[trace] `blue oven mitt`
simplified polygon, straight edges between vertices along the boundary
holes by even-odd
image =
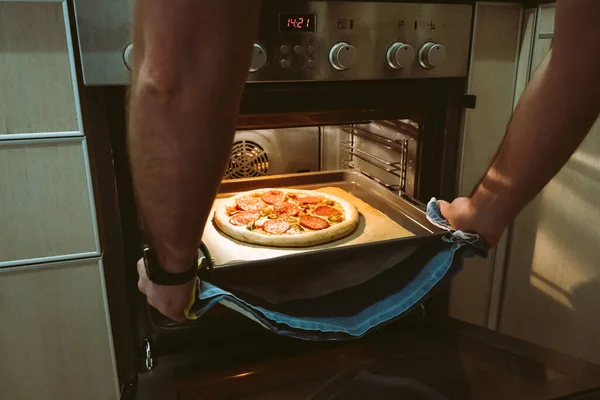
[[[358,263],[358,268],[369,268],[377,257],[381,257],[384,252],[397,252],[411,246],[419,247],[406,258],[401,258],[377,275],[353,287],[345,287],[318,297],[299,299],[276,303],[270,302],[254,292],[219,287],[207,281],[199,282],[196,302],[188,312],[188,319],[198,319],[218,303],[239,313],[277,334],[313,341],[334,340],[349,340],[361,337],[375,329],[400,318],[432,294],[435,288],[450,280],[461,268],[464,258],[475,255],[486,256],[485,244],[478,235],[454,230],[441,215],[436,200],[432,199],[427,206],[427,218],[435,225],[450,232],[436,239],[424,242],[416,238],[405,238],[387,242],[383,251],[365,253],[363,262]]]
[[[446,218],[441,213],[436,198],[432,198],[427,205],[426,216],[430,223],[438,227],[451,233],[451,236],[444,237],[444,240],[454,242],[465,242],[471,244],[477,248],[480,253],[487,255],[486,245],[481,237],[477,234],[464,232],[453,228]]]

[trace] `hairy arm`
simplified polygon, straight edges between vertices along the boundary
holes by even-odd
[[[134,70],[130,102],[128,142],[134,187],[147,241],[153,246],[162,268],[173,273],[187,271],[196,256],[201,235],[228,159],[239,105],[248,70],[258,17],[259,1],[211,0],[136,0],[134,10]]]
[[[600,110],[600,59],[591,49],[600,49],[600,3],[596,0],[558,0],[556,8],[555,31],[551,53],[537,71],[521,98],[510,122],[503,142],[491,166],[469,199],[457,199],[451,205],[441,201],[441,211],[458,229],[477,231],[492,245],[498,241],[505,228],[527,203],[531,201],[564,165],[583,140],[598,117]]]

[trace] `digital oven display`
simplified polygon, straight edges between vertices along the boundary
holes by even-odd
[[[312,32],[316,32],[316,14],[312,13],[283,13],[279,15],[279,31],[285,31]]]

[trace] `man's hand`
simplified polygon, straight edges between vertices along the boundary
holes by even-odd
[[[456,199],[451,203],[441,200],[437,201],[441,213],[450,223],[455,229],[467,232],[479,234],[484,240],[489,247],[495,246],[500,239],[508,223],[497,218],[493,212],[489,212],[485,210],[478,209],[471,198],[462,197]]]
[[[194,279],[189,282],[182,285],[174,286],[165,286],[157,285],[150,281],[147,276],[144,262],[141,258],[137,264],[137,268],[139,277],[138,286],[139,290],[147,296],[148,303],[158,310],[162,314],[175,321],[181,322],[186,320],[183,310],[189,305],[196,280]]]

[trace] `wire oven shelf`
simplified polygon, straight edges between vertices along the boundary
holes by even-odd
[[[342,168],[355,170],[360,172],[391,190],[398,192],[404,192],[406,187],[407,172],[408,166],[408,151],[409,139],[404,138],[395,140],[376,133],[356,125],[347,125],[342,127],[342,131],[348,134],[348,139],[341,142],[343,148],[347,151],[348,157],[342,160]],[[363,148],[359,148],[360,143],[358,143],[357,137],[375,145],[374,149],[381,148],[387,150],[386,155],[392,154],[394,159],[390,161]],[[387,177],[394,177],[399,178],[394,182],[390,182],[386,179],[381,179],[378,173],[369,172],[357,165],[357,159],[366,163],[387,174]]]

